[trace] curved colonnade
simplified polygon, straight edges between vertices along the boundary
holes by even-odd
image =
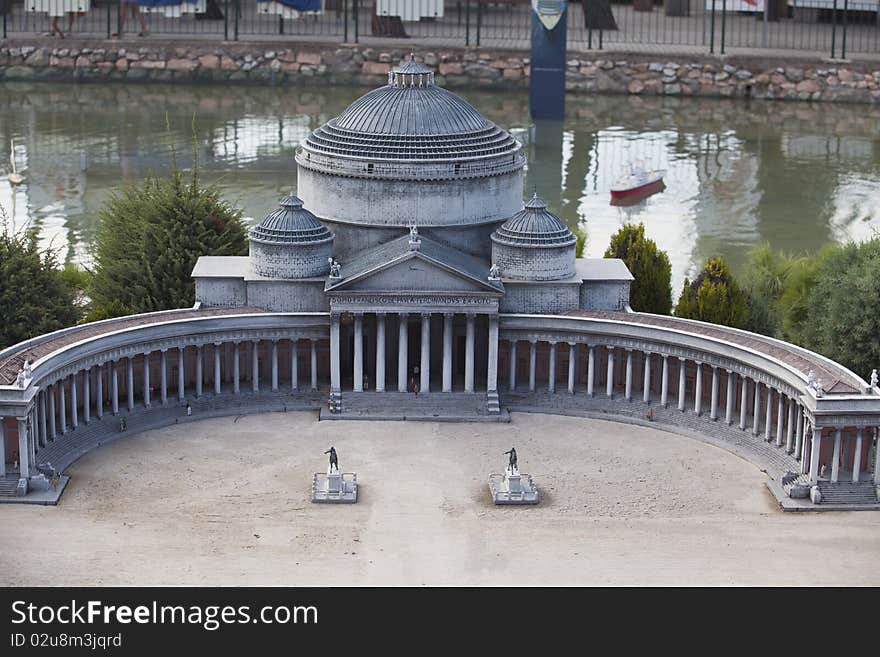
[[[574,311],[565,315],[499,315],[499,330],[486,335],[499,341],[487,348],[490,370],[497,371],[501,405],[516,410],[593,414],[600,413],[626,420],[640,418],[706,435],[768,468],[770,476],[787,485],[794,481],[827,487],[847,482],[871,489],[880,484],[876,430],[880,423],[880,390],[828,359],[786,343],[745,332],[686,320],[635,313]],[[29,491],[46,490],[48,464],[60,472],[87,451],[124,434],[180,422],[192,408],[196,417],[327,407],[331,369],[331,318],[329,313],[272,313],[253,308],[193,309],[119,318],[59,331],[6,349],[0,355],[0,447],[3,451],[0,495],[26,497]],[[342,398],[384,393],[342,390]],[[15,379],[27,359],[31,377]],[[439,400],[447,391],[430,394]]]

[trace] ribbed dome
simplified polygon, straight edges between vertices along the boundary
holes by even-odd
[[[293,194],[280,200],[280,208],[269,213],[260,224],[249,230],[250,239],[263,242],[291,244],[313,244],[325,242],[333,239],[333,235],[328,228],[321,224],[313,214],[303,208],[303,201]]]
[[[306,140],[303,146],[305,151],[317,154],[355,158],[395,160],[431,160],[450,159],[459,160],[516,153],[520,145],[511,135],[488,120],[462,98],[434,84],[434,73],[423,64],[410,60],[389,72],[387,84],[366,94],[354,102],[340,115],[314,131]]]
[[[523,210],[515,214],[494,232],[491,237],[494,242],[506,245],[513,246],[560,247],[574,245],[577,239],[570,229],[564,225],[558,217],[547,210],[547,204],[535,195],[524,206]]]

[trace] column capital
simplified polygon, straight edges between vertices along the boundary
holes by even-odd
[[[223,345],[223,342],[219,342],[219,341],[217,342],[213,342],[214,346],[219,347]]]
[[[374,313],[377,318],[379,318],[384,319],[386,316],[387,314],[388,313],[379,311]]]
[[[274,337],[271,341],[274,347],[279,341],[279,339],[275,338]],[[216,343],[214,344],[218,344],[220,343]]]
[[[443,314],[444,318],[449,319],[450,319],[454,318],[455,313],[453,312],[444,312]]]
[[[161,353],[167,353],[168,349],[169,348],[165,347],[160,349]]]
[[[148,357],[151,355],[152,351],[144,351],[143,354],[143,356]]]
[[[571,347],[575,347],[577,343],[572,341],[569,341],[568,344]]]
[[[548,339],[548,343],[553,346],[556,346],[557,342],[557,340],[551,340],[553,339],[549,340]]]
[[[710,366],[714,374],[717,371],[718,367],[717,365],[711,364],[710,365]]]
[[[695,360],[694,363],[698,368],[702,366],[703,364],[703,362],[701,361]]]
[[[472,320],[476,318],[477,313],[472,311],[468,311],[464,314],[466,314],[468,320]]]
[[[424,319],[430,319],[431,313],[429,312],[421,312],[420,315],[424,321]]]
[[[536,345],[538,341],[538,340],[533,338],[529,338],[528,341],[531,345]]]
[[[734,374],[734,371],[730,369],[726,368],[725,369],[726,373],[727,371],[728,376],[730,376]]]
[[[663,360],[666,361],[668,360],[669,356],[668,354],[660,354]]]
[[[316,338],[309,338],[310,343],[314,344],[313,345],[317,343],[318,339]]]

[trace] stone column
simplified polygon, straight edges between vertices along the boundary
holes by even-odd
[[[766,388],[765,424],[765,431],[764,438],[768,443],[771,439],[772,421],[772,407],[773,391],[768,384]]]
[[[576,360],[576,344],[570,342],[569,345],[568,378],[568,390],[569,394],[574,394],[575,390]]]
[[[353,381],[353,392],[363,392],[363,317],[362,313],[354,313],[354,334],[353,338],[354,348]]]
[[[59,408],[60,432],[62,435],[66,433],[67,429],[66,395],[63,378],[58,382],[59,386]]]
[[[6,477],[6,444],[5,431],[4,418],[0,415],[0,477]]]
[[[331,315],[330,336],[330,365],[331,387],[331,393],[341,393],[340,343],[340,316],[335,313]]]
[[[863,430],[861,427],[857,429],[856,438],[855,450],[853,464],[853,469],[852,480],[855,484],[859,481],[861,465],[861,457],[863,442]]]
[[[756,379],[754,386],[754,399],[753,422],[753,432],[756,437],[760,434],[760,414],[761,400],[760,389],[761,385]]]
[[[530,340],[530,349],[529,372],[529,391],[534,392],[536,388],[536,346],[537,342],[534,340]]]
[[[626,350],[626,365],[625,388],[625,399],[630,402],[632,398],[632,350]]]
[[[40,446],[43,447],[48,444],[48,439],[46,418],[45,397],[45,391],[41,391],[37,397],[37,409],[39,420],[39,435],[38,437]],[[5,452],[2,445],[0,445],[0,461],[5,461]],[[0,477],[3,477],[2,473],[0,473]]]
[[[161,402],[163,406],[167,405],[168,396],[167,393],[167,376],[168,372],[167,357],[167,349],[162,349],[160,353],[160,392]]]
[[[233,390],[234,394],[240,394],[240,381],[241,377],[240,366],[240,343],[236,341],[233,346]]]
[[[178,346],[178,397],[179,401],[184,401],[185,397],[185,362],[184,358],[185,354],[185,346]],[[236,342],[236,354],[237,352],[238,345]],[[236,386],[236,392],[238,391]]]
[[[27,418],[28,434],[27,438],[30,451],[30,462],[35,469],[38,462],[36,457],[37,449],[37,443],[36,432],[37,426],[36,409],[32,406],[28,412]]]
[[[555,392],[556,366],[557,344],[554,340],[549,343],[549,359],[548,388],[548,392],[553,393]]]
[[[607,351],[607,360],[606,383],[606,397],[613,398],[614,374],[614,348],[609,346],[610,347],[606,347]]]
[[[313,338],[310,341],[310,386],[312,390],[318,390],[317,354],[317,339]]]
[[[746,430],[746,424],[747,406],[748,398],[748,377],[740,376],[741,389],[740,404],[740,419],[739,426],[741,430]]]
[[[819,465],[822,438],[820,429],[814,427],[811,447],[810,470],[810,481],[811,485],[816,485],[818,481]]]
[[[797,422],[794,451],[796,460],[801,460],[802,456],[802,443],[804,424],[804,420],[803,411],[798,404]]]
[[[149,353],[145,351],[143,361],[143,394],[144,406],[148,408],[151,406],[150,381],[150,370]]]
[[[378,392],[384,392],[386,383],[385,360],[385,313],[376,313],[376,357],[375,380],[375,390]]]
[[[694,411],[697,416],[701,416],[702,400],[702,363],[698,361],[695,361],[695,396]]]
[[[711,366],[712,372],[712,384],[710,402],[710,419],[717,420],[718,416],[717,409],[718,404],[719,382],[717,367],[713,365]]]
[[[509,387],[510,391],[515,391],[516,387],[516,373],[517,341],[514,339],[509,341],[510,346],[509,361]]]
[[[649,352],[645,352],[644,356],[645,360],[644,366],[643,397],[643,402],[648,403],[651,401],[651,358],[652,354]]]
[[[56,422],[57,407],[55,391],[55,386],[53,385],[48,387],[47,391],[48,393],[48,399],[47,403],[48,409],[49,431],[49,437],[53,442],[57,439]]]
[[[78,426],[78,403],[77,380],[77,374],[75,371],[70,377],[71,399],[71,428],[75,430]]]
[[[466,320],[466,346],[465,369],[465,392],[474,392],[474,366],[475,358],[474,354],[475,336],[475,316],[472,314],[468,314]]]
[[[430,390],[430,321],[431,317],[430,313],[423,313],[421,316],[421,347],[420,370],[420,391],[427,394]]]
[[[398,332],[398,392],[407,392],[408,348],[408,313],[400,313],[398,317],[399,321]]]
[[[213,350],[214,366],[214,372],[213,376],[214,390],[214,395],[220,395],[222,391],[221,362],[221,355],[222,343],[215,341]]]
[[[113,416],[118,415],[119,411],[119,397],[118,374],[116,361],[111,361],[110,366],[111,407]]]
[[[223,365],[224,379],[227,383],[232,381],[232,344],[229,342],[223,342]]]
[[[668,388],[669,376],[668,355],[662,354],[661,393],[661,404],[665,409],[668,405]]]
[[[279,388],[278,377],[278,340],[272,340],[271,353],[271,389],[273,392],[277,392]]]
[[[104,400],[103,389],[103,372],[104,370],[103,363],[97,366],[96,375],[96,415],[99,420],[103,417]]]
[[[204,359],[203,352],[201,345],[197,345],[195,348],[195,362],[196,366],[195,375],[195,396],[197,399],[201,397],[203,393],[203,381],[204,377],[203,370],[203,363]]]
[[[776,446],[781,448],[782,444],[784,423],[784,401],[783,394],[779,391],[777,391],[777,413],[776,417],[777,421],[776,430]]]
[[[21,417],[18,421],[19,454],[20,478],[29,479],[31,468],[31,464],[29,459],[30,455],[30,448],[28,444],[27,420]]]
[[[487,385],[487,394],[497,393],[498,363],[498,349],[499,341],[498,337],[499,331],[499,320],[497,315],[489,315],[488,348]]]
[[[795,419],[794,416],[794,411],[795,403],[793,399],[789,398],[788,403],[788,414],[786,426],[786,431],[785,450],[789,455],[792,451],[793,432]]]
[[[591,344],[588,349],[588,361],[587,384],[587,393],[590,397],[594,396],[595,363],[595,347]]]
[[[679,366],[678,395],[677,401],[678,403],[678,410],[683,412],[685,410],[686,400],[686,359],[678,356]]]
[[[875,459],[874,466],[874,484],[880,486],[880,436],[877,435],[877,430],[875,427],[875,451],[874,455]]]
[[[726,404],[725,415],[725,421],[727,425],[731,425],[733,421],[734,393],[735,387],[735,374],[730,370],[726,370],[727,374]]]
[[[291,391],[298,391],[298,343],[297,339],[293,338],[290,341],[290,348],[291,352],[290,354],[291,376]]]
[[[252,383],[252,390],[255,394],[259,392],[259,378],[260,374],[259,355],[259,340],[252,340],[252,360],[251,358],[252,369],[251,377]]]
[[[91,381],[92,369],[91,367],[83,371],[83,420],[85,424],[89,424],[91,417]]]
[[[133,368],[133,358],[129,357],[126,361],[126,374],[127,394],[128,410],[133,412],[134,406],[134,391]]]
[[[834,436],[834,443],[832,461],[831,482],[837,483],[839,478],[841,443],[841,428],[836,428]]]

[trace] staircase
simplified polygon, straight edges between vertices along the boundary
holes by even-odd
[[[874,483],[870,481],[857,482],[843,482],[833,483],[829,481],[819,480],[818,486],[822,496],[821,504],[847,505],[868,504],[875,505],[879,502]]]
[[[342,394],[341,412],[331,414],[322,409],[321,420],[353,420],[360,419],[383,420],[450,421],[509,421],[509,414],[501,413],[496,394],[493,406],[498,410],[492,411],[492,400],[484,393],[466,393],[462,392],[442,393],[433,392],[420,394],[393,392],[353,392],[347,391]]]
[[[16,490],[18,483],[18,475],[8,475],[5,477],[0,479],[0,497],[16,497]]]

